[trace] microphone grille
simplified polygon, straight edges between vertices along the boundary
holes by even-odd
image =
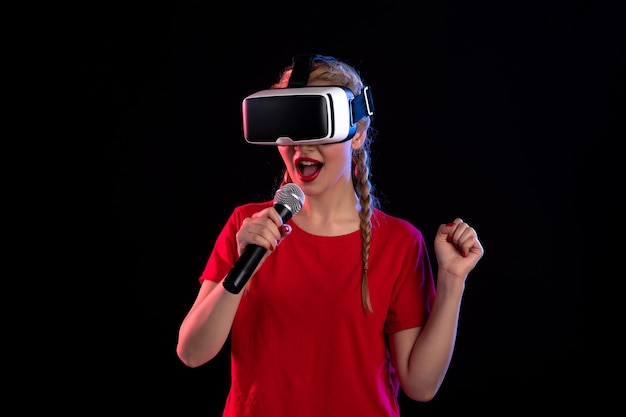
[[[293,216],[299,212],[305,200],[305,196],[303,192],[300,187],[293,183],[288,183],[276,191],[274,199],[274,204],[279,204],[288,208]]]

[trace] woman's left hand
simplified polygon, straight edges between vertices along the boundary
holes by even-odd
[[[453,222],[440,225],[435,239],[434,246],[439,270],[461,278],[465,278],[483,256],[484,250],[475,230],[460,218],[456,218]]]

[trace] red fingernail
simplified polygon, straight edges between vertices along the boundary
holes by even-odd
[[[449,222],[451,223],[446,224],[446,226],[450,227],[455,225],[455,223],[453,222]]]

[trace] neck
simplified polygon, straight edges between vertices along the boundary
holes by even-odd
[[[298,215],[293,218],[293,222],[302,229],[312,234],[326,236],[334,236],[347,234],[355,231],[359,229],[360,223],[359,212],[360,208],[357,197],[354,193],[350,193],[348,197],[339,199],[331,199],[320,196],[307,196],[305,203]]]

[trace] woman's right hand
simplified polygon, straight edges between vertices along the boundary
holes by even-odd
[[[248,245],[253,244],[268,249],[266,256],[270,253],[275,250],[278,245],[283,238],[290,234],[291,230],[290,226],[284,225],[281,217],[274,207],[268,207],[254,214],[250,217],[245,219],[236,235],[238,253],[240,256]]]

